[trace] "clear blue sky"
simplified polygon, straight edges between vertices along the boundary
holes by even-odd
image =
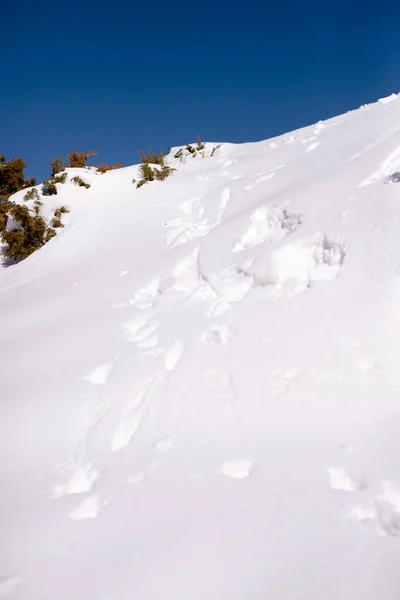
[[[27,175],[42,179],[49,174],[48,163],[56,153],[66,156],[73,149],[80,151],[92,149],[99,152],[96,162],[132,164],[138,162],[138,148],[156,151],[195,140],[199,132],[203,140],[240,142],[264,139],[318,121],[400,90],[400,4],[386,0],[376,3],[357,0],[287,2],[262,0],[236,3],[232,0],[172,1],[116,0],[108,3],[90,0],[81,3],[39,2],[4,2],[0,14],[0,36],[2,48],[0,98],[0,151],[9,158],[20,156],[28,163]]]

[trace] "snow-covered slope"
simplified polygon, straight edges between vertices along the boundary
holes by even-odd
[[[0,272],[1,389],[0,420],[0,512],[1,516],[0,597],[29,600],[399,600],[400,504],[400,163],[400,98],[395,95],[378,103],[272,140],[244,145],[223,144],[218,155],[169,161],[177,170],[170,178],[135,189],[138,165],[100,175],[91,169],[79,172],[91,185],[89,191],[67,182],[51,200],[70,209],[64,231],[24,262]]]

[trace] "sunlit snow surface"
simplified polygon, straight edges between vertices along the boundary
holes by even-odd
[[[176,171],[165,182],[153,182],[136,190],[137,165],[99,175],[95,170],[69,170],[67,183],[58,185],[58,195],[44,199],[44,212],[66,205],[65,227],[50,243],[20,264],[0,271],[1,390],[0,419],[0,597],[15,600],[399,600],[400,496],[400,98],[393,97],[272,140],[242,145],[223,144],[214,157],[209,143],[201,157],[167,160]],[[88,190],[69,181],[77,172],[92,186]]]

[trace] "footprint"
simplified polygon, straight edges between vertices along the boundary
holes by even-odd
[[[321,121],[319,121],[314,127],[313,133],[315,134],[313,135],[318,135],[321,131],[322,130],[327,127],[326,126],[325,123]]]
[[[92,464],[88,462],[86,464],[76,468],[67,482],[61,485],[57,485],[52,488],[51,495],[52,498],[57,498],[65,495],[85,493],[91,490],[94,484],[99,478],[100,474]]]
[[[157,321],[153,319],[153,314],[148,312],[142,312],[137,314],[134,318],[127,322],[123,326],[123,333],[127,341],[131,343],[135,343],[140,347],[146,348],[155,346],[158,342],[158,337],[153,335],[159,326]]]
[[[305,152],[310,152],[314,150],[320,145],[320,141],[316,141],[312,143],[306,148]]]
[[[351,492],[358,491],[366,488],[366,485],[362,478],[358,476],[357,477],[349,473],[347,469],[343,467],[335,467],[331,466],[326,468],[330,487],[335,490],[339,490]]]
[[[229,187],[225,187],[227,188],[224,188],[221,194],[219,206],[221,209],[225,209],[230,199],[231,195],[231,191]]]
[[[131,417],[125,417],[124,421],[120,424],[112,436],[110,444],[110,449],[112,453],[117,452],[129,446],[130,443],[133,437],[140,427],[148,409],[147,405],[144,402],[145,398],[143,398],[142,403]]]
[[[367,186],[377,182],[382,181],[388,183],[393,182],[397,182],[397,177],[396,177],[400,163],[400,147],[398,147],[384,160],[378,169],[371,174],[362,181],[358,186],[359,188]],[[394,177],[393,181],[390,180],[390,176]]]
[[[255,285],[272,286],[279,297],[290,297],[298,294],[313,286],[315,282],[323,280],[332,280],[337,277],[344,261],[347,249],[342,239],[335,240],[322,234],[316,235],[287,245],[274,252],[271,257],[271,272],[263,276],[255,275]]]
[[[200,284],[199,255],[199,245],[192,252],[179,261],[173,270],[173,274],[175,281],[171,289],[172,290],[182,292],[187,296],[191,295],[196,291]]]
[[[246,186],[245,187],[246,190],[250,190],[252,189],[261,183],[267,180],[271,179],[276,175],[275,171],[272,171],[259,176],[257,178],[254,183],[250,184]]]
[[[104,385],[108,383],[108,379],[115,364],[115,360],[111,362],[105,363],[99,366],[92,371],[87,375],[82,378],[88,381],[94,385]]]
[[[290,389],[294,381],[298,379],[304,375],[303,371],[296,369],[286,369],[280,368],[275,370],[272,374],[272,392],[274,396],[282,395],[286,394]]]
[[[168,378],[164,371],[159,374],[143,382],[139,382],[123,412],[121,422],[112,435],[110,441],[110,451],[114,453],[122,450],[129,446],[134,436],[142,426],[145,419],[151,419],[153,413],[158,411],[158,402],[165,389]]]
[[[181,215],[167,222],[168,231],[165,237],[167,246],[174,246],[186,243],[196,238],[205,236],[211,232],[221,221],[229,201],[231,194],[230,188],[226,187],[222,191],[218,204],[204,200],[204,196],[198,196],[182,203],[180,207]]]
[[[73,511],[68,515],[70,519],[74,520],[95,519],[99,515],[100,511],[108,505],[108,503],[101,500],[99,496],[95,494],[93,494],[82,501],[78,508]]]
[[[176,340],[170,348],[166,352],[164,358],[164,364],[166,371],[170,372],[174,371],[178,364],[185,350],[185,343],[181,340]]]
[[[236,159],[232,159],[226,160],[222,159],[218,162],[221,164],[221,168],[226,168],[238,162]]]
[[[140,309],[148,309],[153,307],[156,299],[161,293],[159,289],[160,282],[158,278],[152,280],[145,286],[134,293],[133,298],[110,300],[109,305],[111,309],[118,309],[130,306],[135,306]]]
[[[360,357],[357,363],[357,367],[362,371],[372,371],[376,370],[378,365],[377,364],[376,359],[372,356],[362,356],[364,357]]]
[[[166,437],[166,438],[159,440],[155,445],[154,450],[159,453],[163,453],[166,452],[172,448],[174,444],[173,438],[171,437]]]
[[[21,578],[17,576],[13,576],[15,577],[11,577],[5,578],[0,580],[0,598],[6,598],[19,583],[21,580]]]
[[[208,344],[226,344],[233,336],[233,332],[230,326],[226,324],[219,325],[215,324],[210,326],[207,331],[204,332],[201,337],[202,341]]]
[[[127,484],[131,484],[138,483],[144,480],[146,476],[146,472],[139,472],[130,475],[125,479],[123,483]]]
[[[395,537],[400,536],[400,488],[396,486],[390,481],[384,481],[382,484],[383,492],[377,499],[365,504],[356,506],[347,514],[347,518],[360,523],[364,529],[377,533],[379,535],[387,535]]]
[[[282,143],[282,144],[286,145],[291,144],[295,142],[297,138],[293,136],[289,136],[285,138],[284,139]]]
[[[212,392],[217,400],[221,400],[225,402],[231,403],[234,401],[236,393],[235,387],[231,377],[227,371],[221,368],[207,370],[205,376],[207,390]]]
[[[233,246],[232,251],[237,252],[260,244],[264,242],[276,242],[280,239],[289,235],[298,229],[302,223],[302,216],[299,214],[289,213],[283,206],[262,206],[254,211],[250,217],[251,223],[248,229],[238,241]]]
[[[209,316],[216,316],[225,312],[230,308],[232,303],[240,302],[243,299],[253,286],[254,282],[254,277],[246,269],[233,265],[217,273],[211,274],[207,279],[216,295],[212,302],[210,302],[209,308],[206,314]]]
[[[229,461],[222,463],[220,469],[220,473],[230,478],[238,480],[245,479],[251,476],[254,466],[254,461],[247,459],[241,459],[234,461]]]

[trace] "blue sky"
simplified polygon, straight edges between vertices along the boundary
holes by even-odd
[[[224,0],[136,2],[116,0],[110,3],[88,1],[79,4],[22,1],[18,3],[8,2],[2,7],[0,30],[2,45],[0,104],[0,151],[9,158],[20,156],[28,163],[27,175],[43,179],[49,175],[48,163],[57,153],[65,156],[72,150],[97,150],[96,162],[132,164],[138,162],[138,149],[157,151],[195,140],[199,132],[203,140],[239,142],[260,140],[318,121],[400,90],[400,6],[384,0],[378,4],[356,1],[322,2],[270,2],[262,0],[237,3]]]

